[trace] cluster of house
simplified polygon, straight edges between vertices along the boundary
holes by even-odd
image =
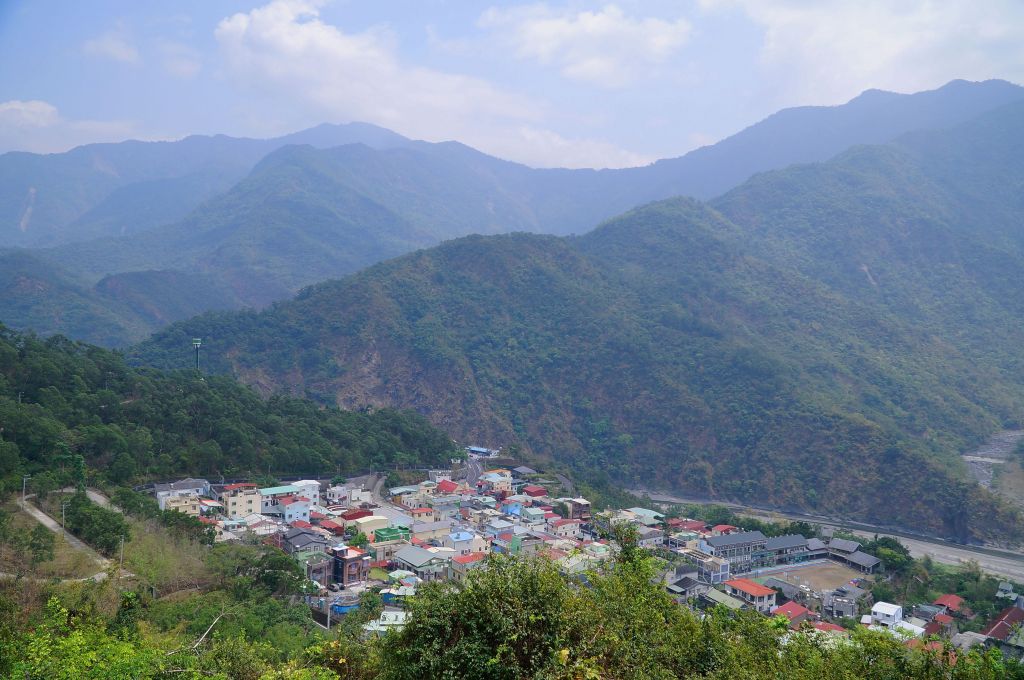
[[[647,509],[634,508],[614,513],[613,519],[637,523],[642,544],[660,545],[685,557],[685,563],[665,575],[666,590],[681,604],[702,608],[721,606],[731,609],[749,609],[773,616],[785,616],[794,630],[806,625],[825,632],[846,635],[846,630],[834,622],[851,618],[872,629],[888,631],[907,639],[909,645],[934,644],[941,637],[963,651],[977,645],[999,648],[1004,654],[1021,658],[1024,654],[1024,595],[1017,595],[1011,583],[1001,582],[995,597],[1013,602],[979,632],[959,632],[962,623],[975,617],[956,594],[943,594],[931,604],[916,605],[907,613],[901,605],[885,602],[874,602],[870,591],[859,586],[860,578],[820,593],[772,576],[759,577],[759,572],[819,560],[830,560],[868,575],[882,567],[879,559],[861,551],[858,542],[832,537],[826,541],[795,535],[765,537],[760,531],[742,531],[730,525],[710,526],[696,519],[668,519]]]
[[[794,628],[807,625],[832,634],[846,632],[834,622],[846,618],[918,640],[944,636],[965,649],[978,644],[995,645],[1018,656],[1024,649],[1024,601],[1007,582],[1000,585],[999,596],[1014,602],[980,633],[958,632],[957,619],[972,617],[956,595],[945,595],[932,605],[917,605],[907,617],[901,605],[874,601],[857,580],[820,593],[760,573],[827,559],[868,575],[878,571],[881,560],[860,550],[859,543],[835,537],[824,540],[793,534],[773,537],[729,525],[711,525],[696,519],[668,518],[654,510],[638,507],[592,515],[590,503],[584,498],[551,496],[530,467],[483,471],[472,485],[452,478],[451,471],[433,471],[419,484],[388,488],[386,501],[357,485],[325,485],[313,479],[263,489],[252,483],[213,485],[203,479],[187,479],[154,488],[161,509],[183,511],[216,528],[218,541],[241,539],[248,533],[287,552],[302,566],[307,577],[325,589],[341,591],[329,607],[338,614],[358,606],[358,592],[369,584],[371,568],[377,567],[386,609],[380,619],[368,625],[367,632],[381,632],[405,624],[403,602],[424,581],[464,581],[470,571],[484,566],[490,553],[517,555],[546,554],[568,575],[585,571],[612,557],[611,545],[595,538],[592,527],[596,522],[633,524],[640,547],[668,550],[683,558],[683,565],[665,574],[666,589],[681,604],[703,608],[721,606],[787,617]]]
[[[389,572],[381,594],[389,608],[375,626],[381,629],[403,624],[404,618],[395,610],[424,581],[444,580],[461,581],[491,553],[518,555],[543,554],[556,561],[567,574],[583,571],[612,556],[609,544],[586,537],[584,530],[591,518],[590,502],[580,497],[550,497],[545,486],[529,481],[540,476],[534,469],[521,467],[483,471],[471,488],[465,481],[454,481],[450,470],[433,471],[419,484],[388,489],[386,502],[359,486],[327,486],[316,480],[302,480],[279,486],[259,488],[255,483],[210,484],[206,479],[187,479],[155,486],[154,492],[161,509],[184,512],[215,528],[217,541],[241,540],[248,534],[285,551],[301,565],[309,579],[326,590],[347,591],[333,598],[332,610],[340,614],[357,605],[350,592],[358,592],[370,579],[370,570],[376,567]]]
[[[761,531],[744,531],[735,526],[722,524],[711,526],[700,520],[680,518],[667,519],[663,514],[644,508],[632,508],[625,510],[604,512],[604,518],[611,523],[629,522],[637,527],[638,542],[641,547],[654,548],[663,547],[682,556],[693,565],[698,581],[714,586],[729,581],[734,575],[747,574],[761,570],[827,559],[844,565],[866,574],[872,574],[880,568],[881,562],[877,557],[863,552],[857,542],[838,538],[831,538],[827,541],[795,534],[767,538]]]

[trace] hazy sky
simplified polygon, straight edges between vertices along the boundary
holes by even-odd
[[[536,165],[623,166],[675,155],[722,138],[786,106],[842,103],[869,87],[909,92],[936,87],[954,78],[1024,80],[1024,0],[691,0],[638,2],[482,3],[429,0],[378,2],[279,0],[253,3],[232,0],[0,1],[0,150],[54,151],[91,141],[176,138],[194,132],[268,137],[325,122],[370,121],[412,137],[432,140],[457,139],[492,154]]]

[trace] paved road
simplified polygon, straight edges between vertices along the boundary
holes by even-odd
[[[842,529],[863,537],[892,536],[899,539],[910,551],[913,557],[931,556],[934,561],[945,564],[958,565],[973,561],[978,563],[984,571],[1020,582],[1024,579],[1024,553],[983,547],[973,547],[935,539],[907,536],[896,532],[859,525],[854,527],[824,518],[796,513],[786,513],[755,509],[735,504],[715,501],[715,504],[727,506],[742,514],[758,519],[773,521],[785,520],[804,521]],[[647,493],[653,502],[705,504],[709,502],[681,498],[658,493]],[[643,495],[643,490],[633,490],[634,494]]]
[[[483,470],[483,465],[480,459],[475,458],[471,456],[468,458],[467,465],[468,470],[466,484],[472,489],[476,488],[477,481]]]
[[[113,505],[110,499],[103,493],[95,489],[87,488],[85,493],[88,499],[94,503],[101,506],[118,512],[122,512],[117,506]],[[58,490],[58,492],[72,494],[78,490],[74,487],[66,487]]]
[[[96,504],[106,508],[121,512],[119,508],[112,504],[109,498],[101,492],[90,488],[86,490],[86,494],[89,499]]]
[[[559,473],[555,473],[556,478],[558,479],[563,488],[563,489],[567,496],[575,496],[575,487],[571,480],[567,477]]]
[[[41,524],[57,535],[61,535],[71,547],[87,554],[103,570],[90,578],[92,580],[103,580],[106,576],[106,571],[112,563],[79,539],[62,528],[58,522],[28,502],[19,502],[23,510]]]

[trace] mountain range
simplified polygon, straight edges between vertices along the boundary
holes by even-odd
[[[210,370],[233,373],[266,393],[284,390],[344,406],[384,405],[415,409],[463,441],[514,443],[608,481],[851,517],[966,540],[1024,538],[1020,513],[967,479],[959,453],[999,429],[1024,422],[1024,297],[1018,283],[1024,279],[1024,133],[1024,102],[1017,101],[945,130],[908,133],[886,145],[856,146],[829,161],[762,173],[708,203],[680,197],[634,209],[581,236],[509,235],[471,236],[379,264],[346,278],[316,285],[261,312],[210,313],[172,325],[132,351],[134,361],[164,367],[183,366],[191,336],[202,336]]]
[[[13,327],[70,336],[115,347],[139,340],[167,323],[209,310],[260,307],[290,297],[306,285],[351,273],[383,260],[460,236],[524,231],[562,235],[585,232],[604,220],[644,203],[677,195],[710,199],[762,171],[827,159],[855,144],[886,142],[908,131],[946,128],[1024,96],[1022,88],[1002,81],[953,82],[937,90],[910,95],[868,91],[843,106],[789,108],[712,146],[644,167],[619,170],[534,169],[488,156],[460,144],[418,142],[367,124],[327,125],[269,141],[197,136],[174,142],[89,145],[60,155],[4,154],[0,162],[0,245],[34,248],[0,253],[0,318]]]

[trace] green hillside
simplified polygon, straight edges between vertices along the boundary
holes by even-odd
[[[1010,532],[1021,539],[1019,518],[965,478],[957,453],[1024,415],[1020,346],[1024,346],[1022,298],[1012,285],[1024,270],[1024,258],[1010,244],[1017,225],[995,218],[1021,214],[1010,193],[952,191],[956,175],[972,176],[971,187],[1023,177],[1021,157],[999,151],[1024,119],[1019,105],[991,114],[973,126],[887,146],[858,148],[831,162],[761,175],[709,206],[679,199],[637,209],[580,238],[566,239],[525,235],[463,239],[376,266],[350,278],[313,287],[263,313],[203,316],[171,327],[134,351],[135,360],[170,366],[186,361],[189,336],[204,336],[213,367],[266,389],[287,389],[343,405],[393,405],[416,409],[461,438],[502,444],[513,441],[617,482],[888,522],[964,539]]]
[[[58,266],[47,261],[31,251],[11,250],[0,252],[0,318],[15,320],[18,326],[32,329],[41,336],[62,333],[90,342],[107,346],[121,344],[130,339],[141,340],[154,330],[154,326],[128,306],[98,293],[89,285]]]
[[[449,438],[416,415],[385,409],[365,414],[323,408],[306,400],[280,396],[263,401],[255,392],[224,376],[200,380],[194,371],[163,372],[129,368],[118,353],[56,337],[42,340],[0,328],[0,490],[20,490],[22,474],[32,474],[36,488],[72,482],[78,460],[89,472],[120,484],[142,476],[262,474],[345,474],[397,464],[440,464],[450,460],[454,448]]]

